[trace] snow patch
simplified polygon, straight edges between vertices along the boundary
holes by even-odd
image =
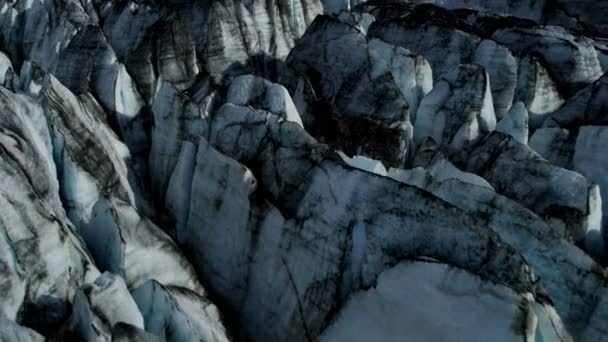
[[[507,287],[483,281],[477,277],[465,271],[440,264],[421,262],[404,262],[380,274],[376,288],[354,294],[339,314],[337,320],[321,334],[320,341],[336,342],[345,341],[353,342],[360,341],[452,341],[456,335],[460,339],[468,341],[514,341],[521,340],[527,323],[527,313],[519,305],[527,299]]]
[[[351,158],[341,151],[337,151],[341,158],[349,165],[355,168],[383,176],[387,176],[387,171],[385,167],[381,161],[380,161],[363,156],[355,156]]]

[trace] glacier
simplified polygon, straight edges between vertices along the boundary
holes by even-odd
[[[271,341],[608,341],[608,177],[604,147],[608,142],[608,7],[603,0],[590,4],[576,0],[221,0],[205,1],[7,0],[0,2],[0,341]]]

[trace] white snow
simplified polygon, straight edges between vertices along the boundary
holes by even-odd
[[[13,69],[12,64],[9,58],[4,53],[0,52],[0,85],[7,86],[6,82],[8,81],[7,74],[13,71]]]
[[[533,334],[537,326],[527,327],[536,321],[527,319],[528,313],[520,305],[525,299],[507,287],[486,282],[464,271],[441,264],[422,262],[404,262],[380,274],[376,287],[354,294],[339,314],[337,320],[320,336],[320,341],[338,342],[343,341],[438,341],[524,341],[524,331],[530,329]]]
[[[387,171],[385,167],[382,162],[374,159],[369,158],[365,156],[354,156],[351,158],[341,151],[337,151],[341,158],[349,165],[358,169],[362,170],[383,176],[387,176]]]
[[[496,126],[496,117],[494,107],[492,94],[490,86],[490,78],[486,70],[485,74],[486,80],[485,87],[485,91],[483,95],[483,100],[479,115],[479,125],[481,130],[487,132],[493,131]]]

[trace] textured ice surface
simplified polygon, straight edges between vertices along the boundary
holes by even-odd
[[[0,317],[0,340],[8,342],[40,342],[45,341],[44,337],[33,330],[17,324],[13,321],[1,316]]]
[[[73,300],[73,310],[69,325],[69,329],[74,335],[79,337],[88,342],[101,341],[111,341],[112,334],[111,329],[113,325],[119,322],[124,322],[138,328],[143,329],[144,323],[143,318],[128,290],[123,280],[118,276],[106,272],[99,277],[91,284],[87,284],[80,288],[76,293]]]
[[[462,270],[445,265],[426,262],[412,262],[399,264],[381,274],[376,285],[368,290],[353,294],[334,322],[319,339],[323,341],[401,341],[405,339],[411,339],[419,341],[447,341],[456,338],[471,341],[519,341],[538,340],[540,335],[543,341],[560,341],[569,340],[568,336],[556,336],[554,326],[540,325],[539,322],[550,319],[541,306],[535,306],[527,297],[517,293],[506,287],[488,283]]]
[[[0,0],[0,305],[0,340],[185,341],[443,340],[606,341],[608,309],[606,233],[605,165],[606,87],[606,6],[578,1],[423,0],[411,2],[346,0],[120,1],[84,0]]]
[[[450,152],[458,151],[475,143],[486,134],[494,130],[496,126],[496,118],[492,101],[492,96],[489,85],[489,76],[480,65],[468,64],[459,66],[443,77],[422,101],[419,108],[414,126],[414,140],[418,145],[425,137],[431,137],[441,146]]]
[[[522,102],[516,102],[502,120],[499,121],[496,127],[496,130],[510,135],[517,141],[523,144],[527,144],[529,131],[528,126],[528,112],[525,106]]]

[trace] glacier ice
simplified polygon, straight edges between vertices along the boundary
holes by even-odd
[[[178,288],[167,288],[155,281],[151,280],[130,291],[143,317],[146,330],[155,335],[160,336],[161,340],[173,342],[190,341],[206,341],[219,342],[228,341],[223,327],[216,312],[209,303],[195,295]]]
[[[354,294],[338,315],[336,320],[320,337],[320,341],[368,341],[372,340],[393,341],[401,341],[405,338],[421,341],[444,341],[453,340],[454,336],[471,341],[525,341],[529,340],[556,341],[570,341],[571,337],[553,325],[540,325],[539,321],[550,321],[555,318],[540,305],[533,304],[526,295],[515,292],[510,288],[485,282],[466,272],[446,265],[428,262],[412,262],[399,264],[383,272],[374,287]]]
[[[433,89],[422,101],[419,108],[414,126],[414,140],[418,145],[426,137],[431,137],[440,145],[450,152],[458,151],[475,143],[481,138],[496,128],[496,117],[492,101],[492,96],[489,85],[490,80],[488,75],[483,68],[475,64],[461,65],[451,71],[440,80]]]
[[[46,341],[44,337],[33,330],[17,324],[15,322],[0,315],[0,337],[3,341],[10,342],[39,342]]]
[[[511,136],[517,141],[523,144],[527,144],[529,132],[528,123],[528,112],[525,106],[522,102],[516,102],[503,119],[499,121],[496,127],[496,131],[508,134]]]
[[[608,294],[605,157],[607,39],[605,33],[608,6],[577,1],[381,0],[251,0],[203,1],[7,0],[0,4],[0,339],[11,341],[65,340],[110,341],[191,341],[436,340],[607,341]]]
[[[143,329],[144,325],[143,317],[130,294],[124,281],[121,277],[107,272],[105,272],[92,283],[83,285],[74,295],[72,315],[68,327],[73,336],[78,336],[83,340],[88,342],[103,341],[111,341],[112,333],[111,329],[114,324],[121,322]]]

